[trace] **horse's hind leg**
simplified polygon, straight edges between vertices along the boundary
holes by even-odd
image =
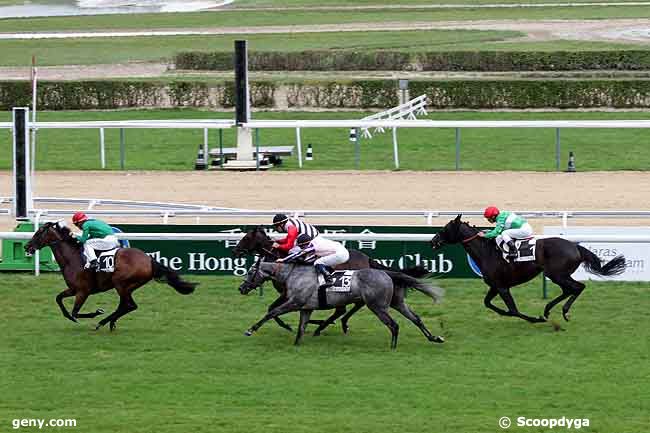
[[[347,324],[352,315],[353,315],[361,309],[365,304],[360,302],[359,303],[355,303],[353,308],[347,313],[345,314],[341,320],[341,324],[344,334],[347,334],[349,329],[348,324]]]
[[[384,308],[368,305],[368,307],[389,329],[391,333],[391,349],[395,349],[397,345],[397,341],[399,332],[399,326],[395,320],[389,315],[386,308]]]
[[[583,291],[586,286],[582,283],[574,280],[570,278],[573,288],[574,292],[566,303],[564,304],[562,309],[563,313],[563,318],[567,321],[569,321],[569,311],[572,305],[575,301],[580,295]]]
[[[114,316],[110,321],[110,331],[114,331],[116,327],[116,323],[118,319],[127,314],[136,310],[138,307],[132,297],[132,293],[129,293],[124,300],[123,308],[118,310],[114,315]]]
[[[571,296],[571,292],[565,287],[565,283],[561,279],[549,276],[550,279],[561,288],[562,292],[561,294],[552,300],[545,306],[544,311],[544,316],[547,320],[549,318],[550,312],[556,305],[568,297]]]
[[[417,326],[429,341],[439,343],[444,343],[444,338],[440,336],[435,336],[431,334],[424,324],[419,316],[407,305],[403,302],[399,302],[391,306],[395,309]]]
[[[547,320],[542,317],[536,318],[526,315],[520,312],[517,308],[515,301],[510,293],[509,289],[499,289],[499,294],[505,303],[509,310],[509,314],[513,316],[521,318],[532,323],[537,323],[544,322]]]
[[[75,302],[72,313],[72,317],[76,319],[79,318],[93,318],[104,313],[104,309],[98,309],[92,313],[78,313],[87,299],[90,293],[84,292],[78,292],[75,298]]]
[[[78,321],[73,317],[70,314],[63,303],[64,298],[70,297],[75,295],[75,290],[69,288],[59,293],[56,297],[56,302],[60,309],[64,317],[74,322]]]

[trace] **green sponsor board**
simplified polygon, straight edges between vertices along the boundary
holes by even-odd
[[[183,273],[244,276],[253,262],[253,257],[235,258],[232,254],[232,249],[238,241],[145,241],[139,240],[130,242],[131,247],[139,248],[170,268]],[[398,241],[345,241],[345,246],[349,249],[356,249],[390,267],[402,269],[415,266],[423,266],[437,277],[452,278],[473,278],[479,276],[461,245],[448,245],[434,252],[428,242]],[[243,233],[255,226],[229,225],[146,225],[120,224],[115,227],[126,233]],[[317,226],[324,236],[330,233],[426,233],[432,236],[442,228],[423,226]]]

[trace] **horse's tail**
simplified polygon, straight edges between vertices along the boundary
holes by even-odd
[[[402,270],[397,270],[384,265],[380,262],[370,258],[369,263],[370,268],[379,270],[388,271],[400,272],[412,277],[417,278],[423,278],[430,274],[423,266],[416,266],[412,267]]]
[[[185,295],[193,293],[198,283],[194,283],[185,281],[175,272],[152,258],[153,278],[157,281],[166,283],[175,289],[179,293]]]
[[[433,299],[437,303],[441,301],[445,291],[440,287],[434,286],[426,282],[397,271],[384,270],[385,273],[392,279],[393,283],[396,288],[413,288],[425,294]]]
[[[601,260],[598,256],[588,249],[578,245],[578,249],[581,255],[586,271],[590,273],[605,276],[621,275],[626,270],[626,261],[624,255],[618,255],[603,266]]]

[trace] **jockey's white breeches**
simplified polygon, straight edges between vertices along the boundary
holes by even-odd
[[[95,238],[87,240],[84,244],[84,253],[89,261],[92,261],[97,259],[95,252],[95,250],[102,250],[100,251],[110,250],[119,246],[119,242],[116,236],[110,235],[103,238]]]
[[[520,228],[516,229],[508,229],[503,231],[496,239],[497,244],[500,245],[502,241],[506,243],[512,240],[523,239],[529,237],[533,235],[533,230],[529,223],[524,223]]]
[[[319,235],[312,240],[311,244],[315,249],[315,254],[319,257],[313,264],[320,264],[332,267],[347,262],[349,259],[349,252],[341,243],[324,238]]]

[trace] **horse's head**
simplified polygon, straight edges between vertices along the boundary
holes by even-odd
[[[258,226],[254,229],[249,231],[245,235],[232,250],[233,255],[237,257],[247,254],[262,254],[270,252],[265,250],[265,248],[270,248],[270,244],[272,244],[272,240],[267,235],[262,226]]]
[[[447,223],[444,228],[433,237],[431,241],[432,248],[435,250],[441,247],[445,244],[453,244],[461,242],[468,237],[467,229],[471,229],[468,224],[461,221],[462,214],[459,214],[456,218]]]
[[[47,246],[49,246],[61,241],[65,241],[71,239],[70,231],[61,220],[58,222],[48,222],[44,224],[37,230],[28,243],[24,247],[27,254],[34,254],[35,251]]]
[[[261,255],[253,266],[252,265],[248,272],[244,281],[240,286],[239,290],[242,295],[245,295],[249,293],[254,289],[262,285],[265,281],[271,277],[270,273],[264,270],[261,263],[264,263],[263,257]]]

